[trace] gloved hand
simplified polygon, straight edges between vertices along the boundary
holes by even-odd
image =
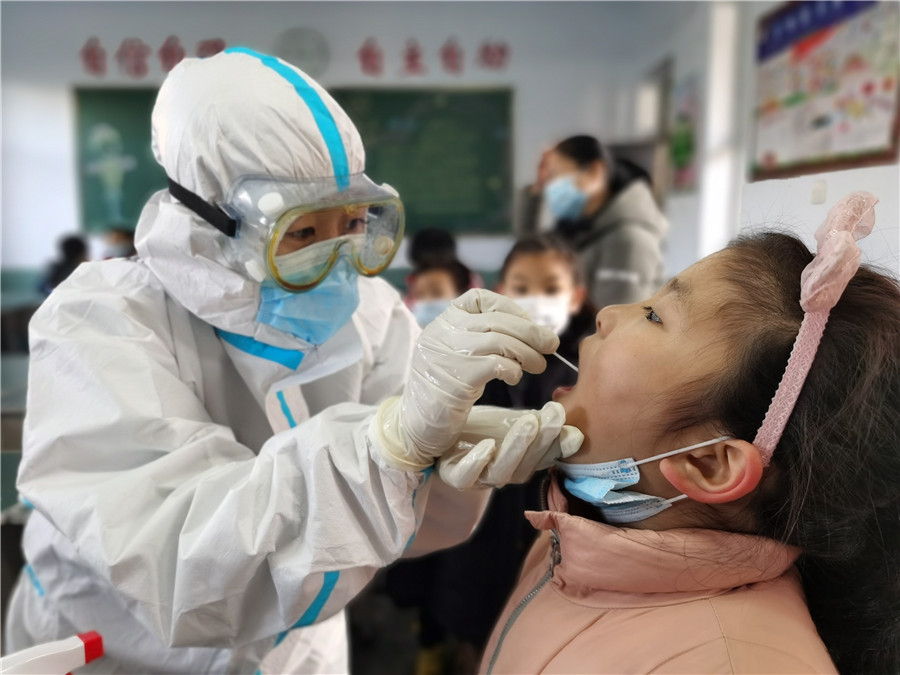
[[[411,372],[402,397],[395,397],[382,403],[369,431],[384,461],[391,466],[405,470],[420,470],[432,465],[436,458],[455,443],[466,422],[473,404],[481,395],[487,382],[496,378],[512,385],[520,381],[523,371],[542,373],[547,363],[542,355],[555,351],[559,342],[552,330],[536,325],[521,308],[510,299],[483,289],[473,289],[453,301],[450,307],[424,328],[415,346],[411,364]]]
[[[524,483],[537,471],[550,467],[558,459],[569,457],[579,449],[584,439],[582,432],[576,427],[565,425],[565,414],[562,404],[549,401],[541,410],[516,410],[487,406],[474,406],[456,445],[442,455],[438,462],[439,475],[444,482],[460,489],[476,487],[497,487],[511,483]]]

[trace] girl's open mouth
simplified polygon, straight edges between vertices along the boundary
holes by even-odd
[[[571,386],[561,386],[556,388],[553,392],[551,397],[553,401],[557,401],[563,396],[571,391],[573,387]]]

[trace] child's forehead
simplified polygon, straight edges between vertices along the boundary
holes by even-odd
[[[530,251],[517,254],[510,262],[507,268],[507,275],[524,275],[531,276],[535,274],[560,273],[570,273],[574,271],[574,267],[571,261],[567,259],[562,252],[553,250],[545,251]]]
[[[452,284],[452,276],[449,270],[441,268],[425,269],[414,276],[414,283],[418,285],[427,285],[438,284],[447,282]]]
[[[663,287],[662,291],[671,293],[683,303],[696,309],[714,309],[736,291],[727,281],[725,273],[728,265],[733,263],[728,259],[727,251],[719,251],[704,258],[690,266],[674,277]]]

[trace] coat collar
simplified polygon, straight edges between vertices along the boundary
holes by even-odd
[[[540,530],[554,530],[559,537],[561,560],[554,570],[553,584],[566,595],[590,600],[590,604],[626,606],[645,606],[682,602],[691,598],[717,595],[739,586],[776,579],[791,567],[799,554],[797,549],[763,537],[705,529],[679,529],[656,531],[612,526],[568,514],[567,500],[553,478],[550,483],[548,497],[550,511],[525,513],[533,526]]]

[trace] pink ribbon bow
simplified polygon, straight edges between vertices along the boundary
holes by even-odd
[[[768,465],[802,389],[820,342],[830,313],[859,267],[861,254],[856,242],[871,232],[875,221],[874,207],[878,200],[872,193],[861,191],[848,194],[830,210],[825,221],[816,232],[818,250],[815,258],[802,272],[800,302],[805,314],[783,376],[754,441],[762,456],[764,466]]]

